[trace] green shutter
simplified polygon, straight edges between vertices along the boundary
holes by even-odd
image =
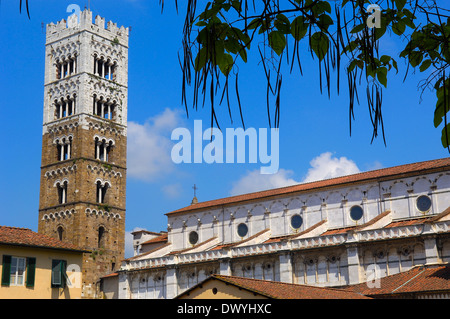
[[[9,286],[10,284],[10,279],[11,263],[11,259],[12,257],[7,255],[3,255],[2,268],[2,278],[1,285],[4,286]]]
[[[61,285],[61,265],[60,267],[61,262],[58,260],[52,260],[52,266],[51,283],[51,287],[54,288],[59,288]]]
[[[30,258],[27,258],[26,280],[26,287],[34,287],[35,279],[36,262],[36,258],[32,257],[28,257]]]
[[[61,273],[61,288],[65,289],[67,277],[66,270],[66,266],[67,262],[63,260],[60,261]]]
[[[54,288],[65,288],[67,279],[66,268],[67,262],[64,260],[53,260],[52,263],[52,270],[51,287]]]

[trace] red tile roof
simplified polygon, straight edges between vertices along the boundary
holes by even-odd
[[[208,279],[186,291],[179,296],[185,295],[197,287],[202,285],[205,281],[212,280],[218,280],[234,286],[240,289],[244,289],[251,292],[264,296],[271,299],[370,299],[370,298],[355,292],[332,288],[326,288],[272,281],[245,278],[241,277],[218,275],[212,275]]]
[[[450,292],[450,267],[447,263],[446,265],[420,266],[415,267],[407,271],[381,278],[379,284],[379,288],[369,288],[367,283],[358,284],[346,287],[345,290],[351,291],[374,297],[383,295],[383,296],[395,294],[429,293]]]
[[[88,252],[71,243],[61,241],[56,239],[33,231],[29,229],[23,228],[12,227],[4,226],[0,226],[0,244],[32,247],[43,248],[47,248],[65,250],[69,250],[83,252]]]
[[[410,226],[424,223],[431,220],[432,217],[420,217],[422,218],[417,218],[404,220],[394,221],[383,227],[386,228],[399,227],[406,226]]]
[[[156,243],[163,243],[167,242],[168,238],[168,234],[167,233],[163,233],[163,234],[157,237],[151,239],[142,243],[141,245],[151,244]]]
[[[166,215],[178,214],[197,210],[227,205],[264,198],[268,198],[274,196],[281,196],[299,192],[303,192],[328,187],[334,187],[349,184],[359,183],[374,180],[387,180],[407,176],[411,176],[424,173],[450,169],[450,158],[440,159],[409,164],[376,170],[345,176],[324,180],[280,188],[257,192],[198,203],[167,213]]]

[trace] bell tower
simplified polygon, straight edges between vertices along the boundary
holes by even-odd
[[[84,254],[82,274],[83,298],[96,298],[96,287],[99,278],[116,270],[124,256],[126,197],[127,104],[128,96],[128,29],[109,21],[105,26],[105,19],[97,15],[93,23],[92,11],[86,9],[78,15],[74,14],[66,20],[48,24],[46,34],[46,45],[42,153],[39,212],[39,232],[58,239],[71,242],[90,252]]]

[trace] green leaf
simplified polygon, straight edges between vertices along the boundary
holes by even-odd
[[[289,19],[284,15],[282,14],[278,14],[275,21],[274,20],[274,24],[278,31],[282,32],[283,34],[287,34],[291,32],[291,28]]]
[[[421,68],[419,68],[421,72],[426,71],[424,70],[428,69],[432,62],[430,59],[428,59],[424,61],[423,62],[420,67]]]
[[[225,53],[227,54],[224,54],[219,64],[219,67],[222,73],[226,76],[229,74],[233,66],[234,60],[233,62],[233,57],[229,54]]]
[[[385,87],[387,87],[387,69],[386,67],[382,67],[377,69],[377,78],[380,83]]]
[[[406,0],[395,0],[395,5],[396,3],[397,10],[401,11],[405,5],[406,4]]]
[[[380,61],[385,64],[388,64],[391,59],[391,57],[386,55],[382,55],[384,56],[381,56]]]
[[[252,20],[247,27],[248,30],[250,30],[258,28],[261,24],[262,20],[260,18],[256,18]]]
[[[247,52],[243,47],[239,52],[240,55],[242,59],[246,64],[247,61]]]
[[[421,63],[423,58],[423,53],[417,51],[413,51],[409,53],[409,61],[412,67],[415,67]]]
[[[324,58],[328,51],[329,45],[329,40],[325,33],[319,32],[315,32],[311,37],[311,47],[312,49],[315,53],[317,57],[321,60]]]
[[[298,16],[292,21],[291,28],[291,34],[293,35],[294,39],[298,41],[300,40],[306,35],[309,25],[308,23],[305,23],[304,18],[303,16]]]
[[[365,28],[366,25],[365,24],[361,24],[356,26],[349,32],[352,33],[357,33],[361,31]]]
[[[450,124],[447,124],[442,130],[441,141],[444,148],[446,148],[450,146]]]
[[[198,53],[196,58],[194,67],[195,71],[200,71],[206,64],[206,52],[207,52],[205,47],[203,47]]]
[[[402,35],[404,32],[406,28],[406,25],[404,21],[402,20],[397,21],[399,22],[394,22],[392,25],[392,29],[394,33],[398,35]]]
[[[273,31],[269,33],[268,38],[269,42],[269,46],[279,55],[282,53],[286,45],[286,38],[285,38],[284,34],[279,31]]]

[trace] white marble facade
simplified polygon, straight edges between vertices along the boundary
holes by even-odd
[[[444,159],[354,175],[350,179],[340,178],[265,192],[197,204],[167,214],[168,222],[167,233],[160,233],[160,242],[154,232],[146,238],[142,233],[138,235],[141,245],[136,247],[136,255],[124,261],[119,272],[119,298],[172,298],[215,273],[237,276],[321,286],[336,287],[365,282],[372,283],[375,287],[377,278],[407,270],[416,265],[450,261],[450,242],[448,238],[450,222],[450,160]],[[144,241],[152,238],[151,249],[145,249]]]

